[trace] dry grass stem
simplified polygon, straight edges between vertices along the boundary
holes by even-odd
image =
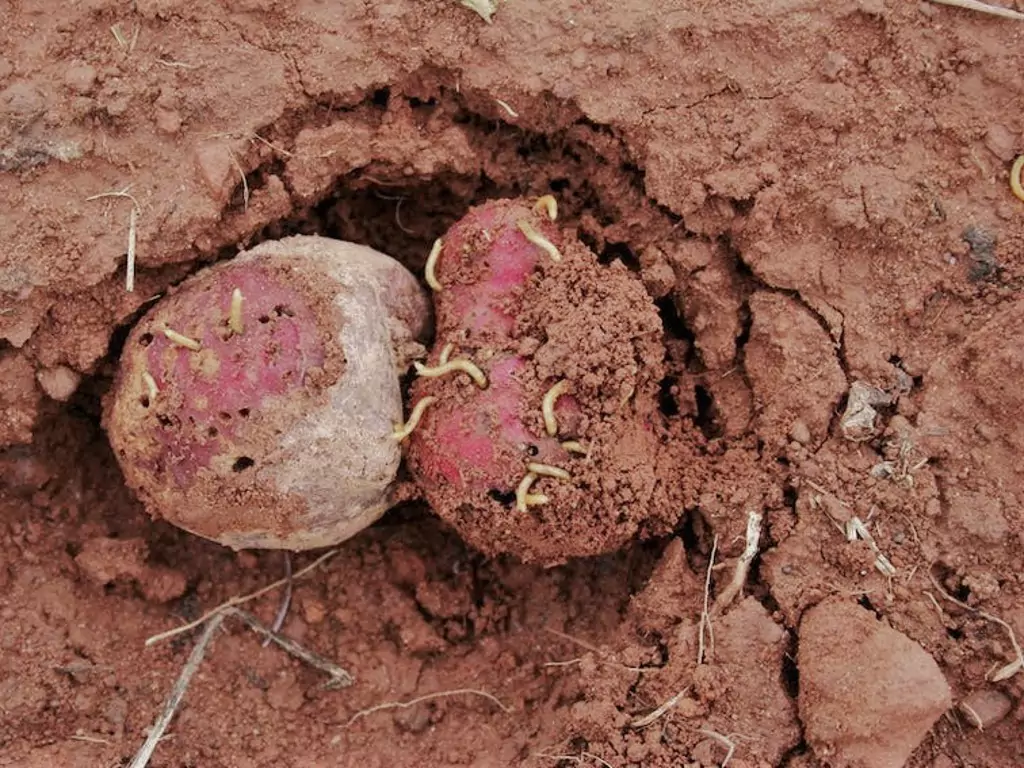
[[[235,596],[209,611],[198,619],[171,630],[166,631],[150,637],[144,642],[147,647],[159,642],[189,631],[203,624],[211,618],[220,614],[231,608],[247,603],[291,581],[297,580],[310,573],[320,565],[338,553],[340,549],[334,549],[325,553],[290,577],[280,579],[254,592],[244,596]]]
[[[718,539],[717,534],[713,539],[713,543],[706,574],[703,598],[703,604],[699,626],[699,640],[697,662],[698,666],[704,662],[706,649],[705,640],[706,635],[713,650],[714,638],[709,609],[709,598],[713,568],[717,551]]]
[[[481,690],[464,688],[437,692],[420,696],[405,702],[386,702],[355,712],[343,727],[349,727],[358,720],[378,712],[393,709],[406,709],[426,701],[465,695],[470,695],[484,698],[491,702],[507,713],[514,711],[491,694]]]
[[[958,8],[975,11],[1003,18],[1015,20],[1024,20],[1024,14],[1008,8],[993,5],[975,0],[930,0],[935,3]]]
[[[641,729],[646,727],[660,718],[673,707],[689,690],[689,686],[678,692],[650,713],[644,716],[635,719],[629,723],[629,727],[633,729]]]
[[[145,768],[148,764],[153,752],[174,716],[194,675],[201,663],[209,645],[225,617],[222,613],[211,617],[199,638],[171,691],[159,716],[151,728],[145,741],[133,759],[128,768]]]
[[[136,198],[127,191],[131,188],[130,184],[121,190],[102,193],[85,198],[88,202],[100,199],[118,197],[128,199],[133,203],[129,216],[127,252],[126,257],[126,277],[125,286],[127,292],[134,292],[134,286],[137,238],[137,221],[141,208]]]

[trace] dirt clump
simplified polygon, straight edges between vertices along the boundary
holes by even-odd
[[[849,600],[827,600],[810,609],[801,621],[798,666],[800,673],[800,711],[809,744],[821,759],[832,765],[883,768],[903,765],[940,716],[953,705],[949,686],[932,657],[918,645]],[[851,664],[836,663],[838,658],[856,660]]]

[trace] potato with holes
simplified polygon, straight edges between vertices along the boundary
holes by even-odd
[[[112,391],[105,404],[104,425],[126,479],[153,516],[233,548],[309,549],[337,544],[371,524],[386,511],[402,455],[392,431],[403,415],[400,379],[431,333],[431,304],[414,276],[394,259],[364,246],[318,237],[298,236],[263,244],[194,275],[155,304],[129,334]]]
[[[494,199],[469,210],[436,245],[427,264],[427,278],[434,292],[437,332],[431,355],[417,367],[406,436],[408,465],[434,510],[474,546],[490,555],[511,553],[526,561],[554,565],[570,558],[612,552],[640,533],[671,529],[682,510],[666,424],[659,410],[660,383],[665,374],[661,324],[657,309],[639,281],[621,262],[606,265],[558,221],[557,201],[544,196],[540,200]]]

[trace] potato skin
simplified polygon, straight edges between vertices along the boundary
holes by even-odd
[[[383,515],[401,460],[400,447],[392,437],[393,425],[403,418],[399,378],[432,332],[430,303],[414,276],[396,261],[365,246],[320,237],[298,236],[263,244],[193,276],[153,307],[128,336],[113,389],[106,404],[104,424],[127,481],[154,516],[233,548],[309,549],[330,546],[351,537]],[[242,291],[243,333],[232,333],[228,321],[233,290]],[[201,344],[197,352],[166,336],[165,327]]]

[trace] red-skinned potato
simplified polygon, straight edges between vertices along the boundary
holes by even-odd
[[[404,417],[399,379],[431,333],[430,302],[413,275],[392,258],[364,246],[320,237],[298,236],[263,244],[194,275],[159,301],[139,322],[126,341],[114,387],[105,407],[104,424],[126,479],[153,516],[233,548],[310,549],[332,545],[349,538],[379,518],[387,508],[402,454],[392,430]]]
[[[547,196],[537,200],[492,200],[470,209],[440,240],[428,262],[427,279],[434,291],[437,333],[434,345],[413,386],[406,444],[409,468],[434,510],[470,543],[488,555],[511,553],[526,561],[553,565],[574,557],[612,552],[641,532],[670,530],[683,509],[677,483],[665,482],[674,476],[667,428],[657,405],[664,371],[661,320],[639,280],[620,263],[605,267],[572,233],[558,225],[556,200]]]

